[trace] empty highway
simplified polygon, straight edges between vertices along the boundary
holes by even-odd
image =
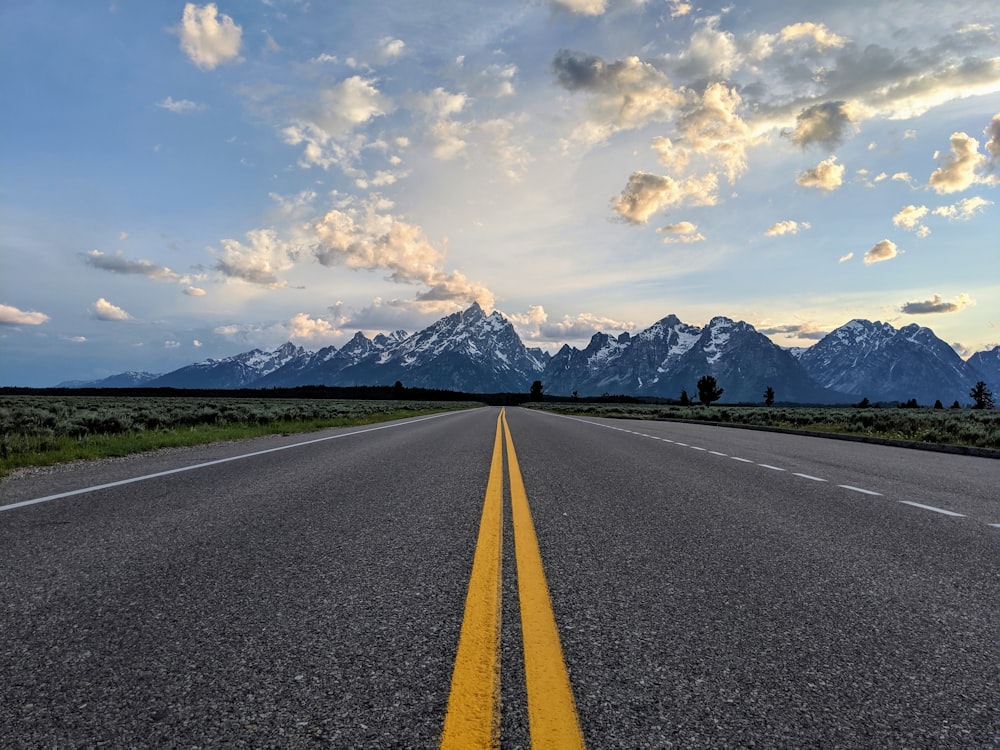
[[[0,483],[0,747],[437,747],[449,719],[463,733],[464,690],[496,691],[491,740],[506,748],[585,745],[592,748],[741,747],[1000,747],[1000,461],[830,440],[690,424],[563,417],[521,408],[485,408],[377,425],[171,451],[27,474]],[[462,668],[458,642],[477,638],[496,659],[484,667]],[[532,689],[531,671],[566,677],[566,699],[552,698],[559,688]],[[554,641],[536,636],[552,621]],[[559,712],[566,724],[540,722]]]

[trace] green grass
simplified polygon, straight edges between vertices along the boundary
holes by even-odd
[[[117,457],[161,448],[199,445],[219,441],[245,439],[267,435],[309,432],[332,427],[355,426],[478,406],[470,402],[356,401],[325,399],[244,399],[41,396],[0,397],[0,478],[18,468],[51,465],[75,460]]]
[[[740,407],[714,406],[708,407],[641,404],[595,403],[543,403],[532,406],[565,414],[638,419],[673,419],[799,430],[824,434],[841,434],[915,442],[955,445],[1000,450],[1000,410],[949,409],[940,410],[924,409],[828,407],[774,407],[756,406]]]

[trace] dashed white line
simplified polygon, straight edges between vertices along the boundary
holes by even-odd
[[[915,502],[902,500],[898,502],[915,507],[953,517],[965,517],[963,514]]]
[[[681,442],[676,442],[675,444],[679,446],[685,447],[689,447],[689,445]]]
[[[728,454],[716,451],[708,451],[713,455],[724,457],[728,457]]]
[[[845,489],[868,495],[877,496],[882,496],[882,493],[876,492],[869,490],[853,486],[840,484],[842,485],[837,485],[837,486]]]
[[[807,479],[818,482],[826,482],[827,480],[825,479],[806,474],[802,473],[795,472],[794,475],[802,478]]]
[[[688,446],[694,450],[701,451],[706,451],[706,449],[701,447],[693,446]]]
[[[735,456],[733,456],[729,457],[736,461],[747,463],[754,463],[751,460]]]
[[[778,471],[786,471],[786,469],[779,467],[767,464],[762,463],[758,463],[757,465],[771,470]]]

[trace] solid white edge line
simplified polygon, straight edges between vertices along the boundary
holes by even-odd
[[[965,517],[963,514],[915,502],[903,500],[900,503],[949,516],[956,517]]]
[[[882,493],[880,493],[865,489],[848,485],[839,484],[838,487],[846,489],[860,493],[868,495],[877,496],[882,496]]]
[[[796,476],[818,482],[825,482],[828,480],[803,473],[794,472],[793,475]]]
[[[285,450],[376,431],[392,428],[462,412],[456,411],[426,416],[400,422],[352,431],[301,442],[205,462],[140,476],[51,495],[17,502],[0,506],[0,512],[50,501],[166,476]]]

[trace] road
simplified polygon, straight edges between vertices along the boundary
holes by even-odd
[[[1000,461],[822,439],[676,423],[571,418],[508,407],[503,431],[495,408],[379,425],[216,445],[36,473],[0,484],[0,747],[436,747],[441,739],[451,694],[472,566],[486,529],[490,478],[503,489],[498,575],[499,730],[502,747],[529,747],[538,700],[526,693],[521,617],[527,566],[516,549],[530,533],[511,524],[518,479],[522,480],[558,633],[557,644],[582,738],[590,748],[733,747],[1000,747]],[[509,442],[495,463],[500,435]]]

